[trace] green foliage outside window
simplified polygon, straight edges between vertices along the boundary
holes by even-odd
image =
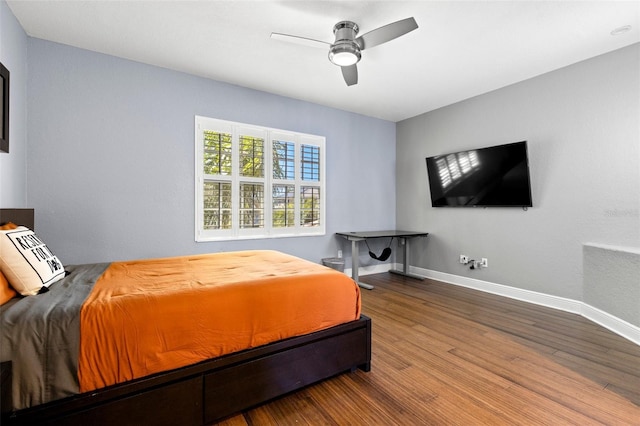
[[[231,175],[232,171],[232,135],[227,133],[222,133],[208,130],[204,130],[204,173],[211,175]]]

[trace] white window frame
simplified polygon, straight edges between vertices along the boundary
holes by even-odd
[[[245,239],[254,239],[324,235],[326,231],[326,162],[325,137],[222,120],[195,115],[195,241],[200,242]],[[206,180],[226,181],[232,184],[232,229],[204,229],[204,184]],[[232,134],[232,172],[230,176],[204,175],[204,129]],[[264,183],[264,227],[240,229],[240,207],[239,188],[241,182]],[[239,176],[239,135],[255,136],[264,139],[264,178]],[[272,206],[273,188],[275,184],[295,185],[295,212],[294,225],[289,227],[273,227]],[[273,179],[273,140],[291,142],[295,144],[295,168],[294,179]],[[301,226],[301,187],[316,187],[320,189],[319,226]],[[319,181],[303,181],[301,174],[301,145],[311,145],[319,148]]]

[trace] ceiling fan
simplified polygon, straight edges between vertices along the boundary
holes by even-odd
[[[418,28],[415,18],[411,17],[385,25],[356,38],[359,29],[358,25],[351,21],[342,21],[337,23],[333,29],[335,40],[333,44],[319,40],[279,33],[272,33],[270,38],[318,48],[329,48],[328,58],[334,64],[340,66],[345,81],[348,86],[357,84],[358,78],[357,64],[361,58],[361,51],[381,44],[390,41]]]

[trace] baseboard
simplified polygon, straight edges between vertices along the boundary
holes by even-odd
[[[640,345],[640,328],[595,307],[583,303],[583,309],[581,315],[606,328],[639,345]]]
[[[580,301],[512,287],[467,277],[460,276],[417,267],[410,267],[409,272],[431,279],[490,293],[539,305],[578,314],[602,326],[640,346],[640,328],[612,315],[584,303]],[[399,264],[393,267],[401,269],[403,265]],[[386,264],[386,271],[392,265]]]

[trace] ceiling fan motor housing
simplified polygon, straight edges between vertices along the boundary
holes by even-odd
[[[335,37],[335,41],[329,51],[329,58],[332,63],[341,66],[350,66],[356,64],[361,58],[361,49],[359,45],[355,40],[357,34],[359,30],[358,26],[354,22],[348,21],[341,21],[335,25],[333,30]]]
[[[349,21],[342,21],[337,23],[334,27],[333,32],[335,36],[335,43],[339,43],[337,42],[347,40],[354,41],[359,29],[358,25],[356,23]]]

